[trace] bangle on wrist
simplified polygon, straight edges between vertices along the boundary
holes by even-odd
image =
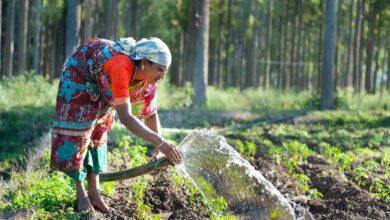
[[[165,142],[166,144],[166,142],[164,139],[161,143],[156,146],[155,145],[155,149],[159,149]]]

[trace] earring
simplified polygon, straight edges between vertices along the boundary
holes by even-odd
[[[144,65],[142,65],[142,71],[144,71]]]

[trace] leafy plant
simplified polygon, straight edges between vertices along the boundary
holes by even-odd
[[[146,204],[145,204],[143,199],[144,191],[148,186],[143,180],[142,178],[134,183],[134,191],[130,193],[129,203],[130,201],[134,201],[136,205],[136,208],[135,215],[137,218],[138,219],[144,219],[148,216],[147,215],[151,213],[151,207]]]
[[[286,159],[284,163],[289,174],[292,174],[294,171],[298,166],[298,161],[294,159],[289,158],[287,159]]]
[[[362,167],[357,167],[352,170],[352,173],[356,182],[357,182],[359,186],[365,186],[367,182],[368,176],[368,170],[366,168]]]

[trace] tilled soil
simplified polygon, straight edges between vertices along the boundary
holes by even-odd
[[[315,219],[365,219],[377,219],[379,220],[390,219],[390,204],[375,198],[367,191],[359,187],[352,181],[343,176],[336,170],[330,166],[327,162],[320,158],[310,156],[307,163],[299,167],[301,172],[310,177],[311,181],[310,188],[316,189],[323,194],[323,197],[310,200],[305,195],[299,188],[290,175],[280,166],[274,164],[266,159],[258,158],[252,162],[256,169],[259,169],[267,179],[273,183],[276,188],[289,199],[294,201],[304,207],[308,207],[308,209]]]
[[[157,214],[164,219],[205,219],[210,217],[210,213],[203,203],[201,201],[201,194],[196,194],[193,201],[190,201],[189,192],[184,187],[173,184],[169,177],[173,174],[166,171],[165,170],[153,176],[154,180],[144,192],[143,200],[145,204],[151,208],[151,212]],[[137,206],[129,194],[132,184],[134,180],[127,180],[117,183],[115,195],[111,197],[105,196],[107,204],[113,209],[112,213],[105,215],[101,218],[118,219],[140,219],[136,215]]]

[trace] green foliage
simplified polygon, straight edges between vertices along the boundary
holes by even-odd
[[[2,78],[0,81],[0,112],[15,110],[19,108],[38,108],[44,106],[54,107],[55,97],[57,90],[58,85],[57,81],[53,82],[49,82],[49,80],[41,75],[37,75],[33,73],[25,73],[14,77],[8,78]]]
[[[369,171],[364,167],[357,167],[352,170],[353,177],[354,175],[354,180],[356,181],[359,186],[365,186],[367,183],[368,175]]]
[[[289,156],[293,158],[294,160],[299,161],[305,161],[310,153],[310,151],[306,144],[301,143],[297,141],[293,141],[289,142],[284,142],[282,143],[283,147]]]
[[[298,182],[300,187],[305,191],[309,191],[310,190],[309,188],[310,178],[304,174],[293,174],[293,175]]]
[[[369,171],[375,171],[380,165],[379,163],[372,159],[370,159],[364,162],[364,164],[365,168]]]
[[[298,166],[298,161],[294,159],[288,158],[287,158],[284,163],[285,166],[288,171],[289,174],[292,174]]]
[[[297,181],[300,188],[309,194],[309,198],[312,199],[322,198],[323,196],[323,194],[316,189],[315,188],[313,189],[310,188],[309,185],[311,182],[310,178],[307,175],[303,174],[295,174],[297,173],[293,174],[294,177]]]
[[[390,185],[385,183],[381,178],[374,178],[369,188],[369,189],[373,196],[379,199],[382,199],[388,202],[390,202]]]
[[[168,80],[162,80],[160,84],[159,82],[158,89],[158,105],[160,109],[176,109],[185,108],[191,106],[192,102],[193,89],[192,88],[189,84],[187,84],[182,87],[178,87],[171,85],[168,84]]]
[[[44,77],[29,73],[10,78],[3,78],[0,82],[0,170],[7,169],[9,165],[9,161],[13,161],[25,155],[26,150],[30,142],[40,137],[49,130],[54,110],[55,92],[58,85],[51,83]]]
[[[255,156],[257,149],[256,143],[255,145],[254,143],[247,141],[243,142],[242,140],[238,139],[229,139],[229,143],[231,143],[234,148],[244,157],[248,159],[253,159],[254,155]]]
[[[309,192],[309,198],[313,199],[322,198],[323,196],[323,194],[316,189],[310,189]]]
[[[144,181],[141,177],[140,180],[135,182],[134,186],[133,184],[134,190],[133,192],[132,190],[129,196],[129,203],[131,202],[135,202],[137,209],[136,207],[135,215],[137,218],[138,219],[144,219],[148,216],[147,215],[151,213],[151,207],[144,203],[143,197],[144,193],[144,190],[148,188],[148,186]]]
[[[356,160],[354,156],[342,152],[339,148],[330,146],[328,143],[322,142],[321,144],[320,142],[321,153],[322,151],[324,156],[328,161],[328,162],[336,167],[342,172],[345,170],[349,170],[351,169],[350,164]]]
[[[74,213],[72,208],[71,208],[74,201],[75,190],[72,186],[72,180],[64,174],[56,172],[49,174],[39,171],[35,171],[29,174],[25,173],[13,173],[12,178],[7,187],[8,191],[0,197],[2,201],[6,201],[0,208],[2,212],[12,210],[24,209],[36,211],[31,214],[42,217],[47,216],[72,216]]]

